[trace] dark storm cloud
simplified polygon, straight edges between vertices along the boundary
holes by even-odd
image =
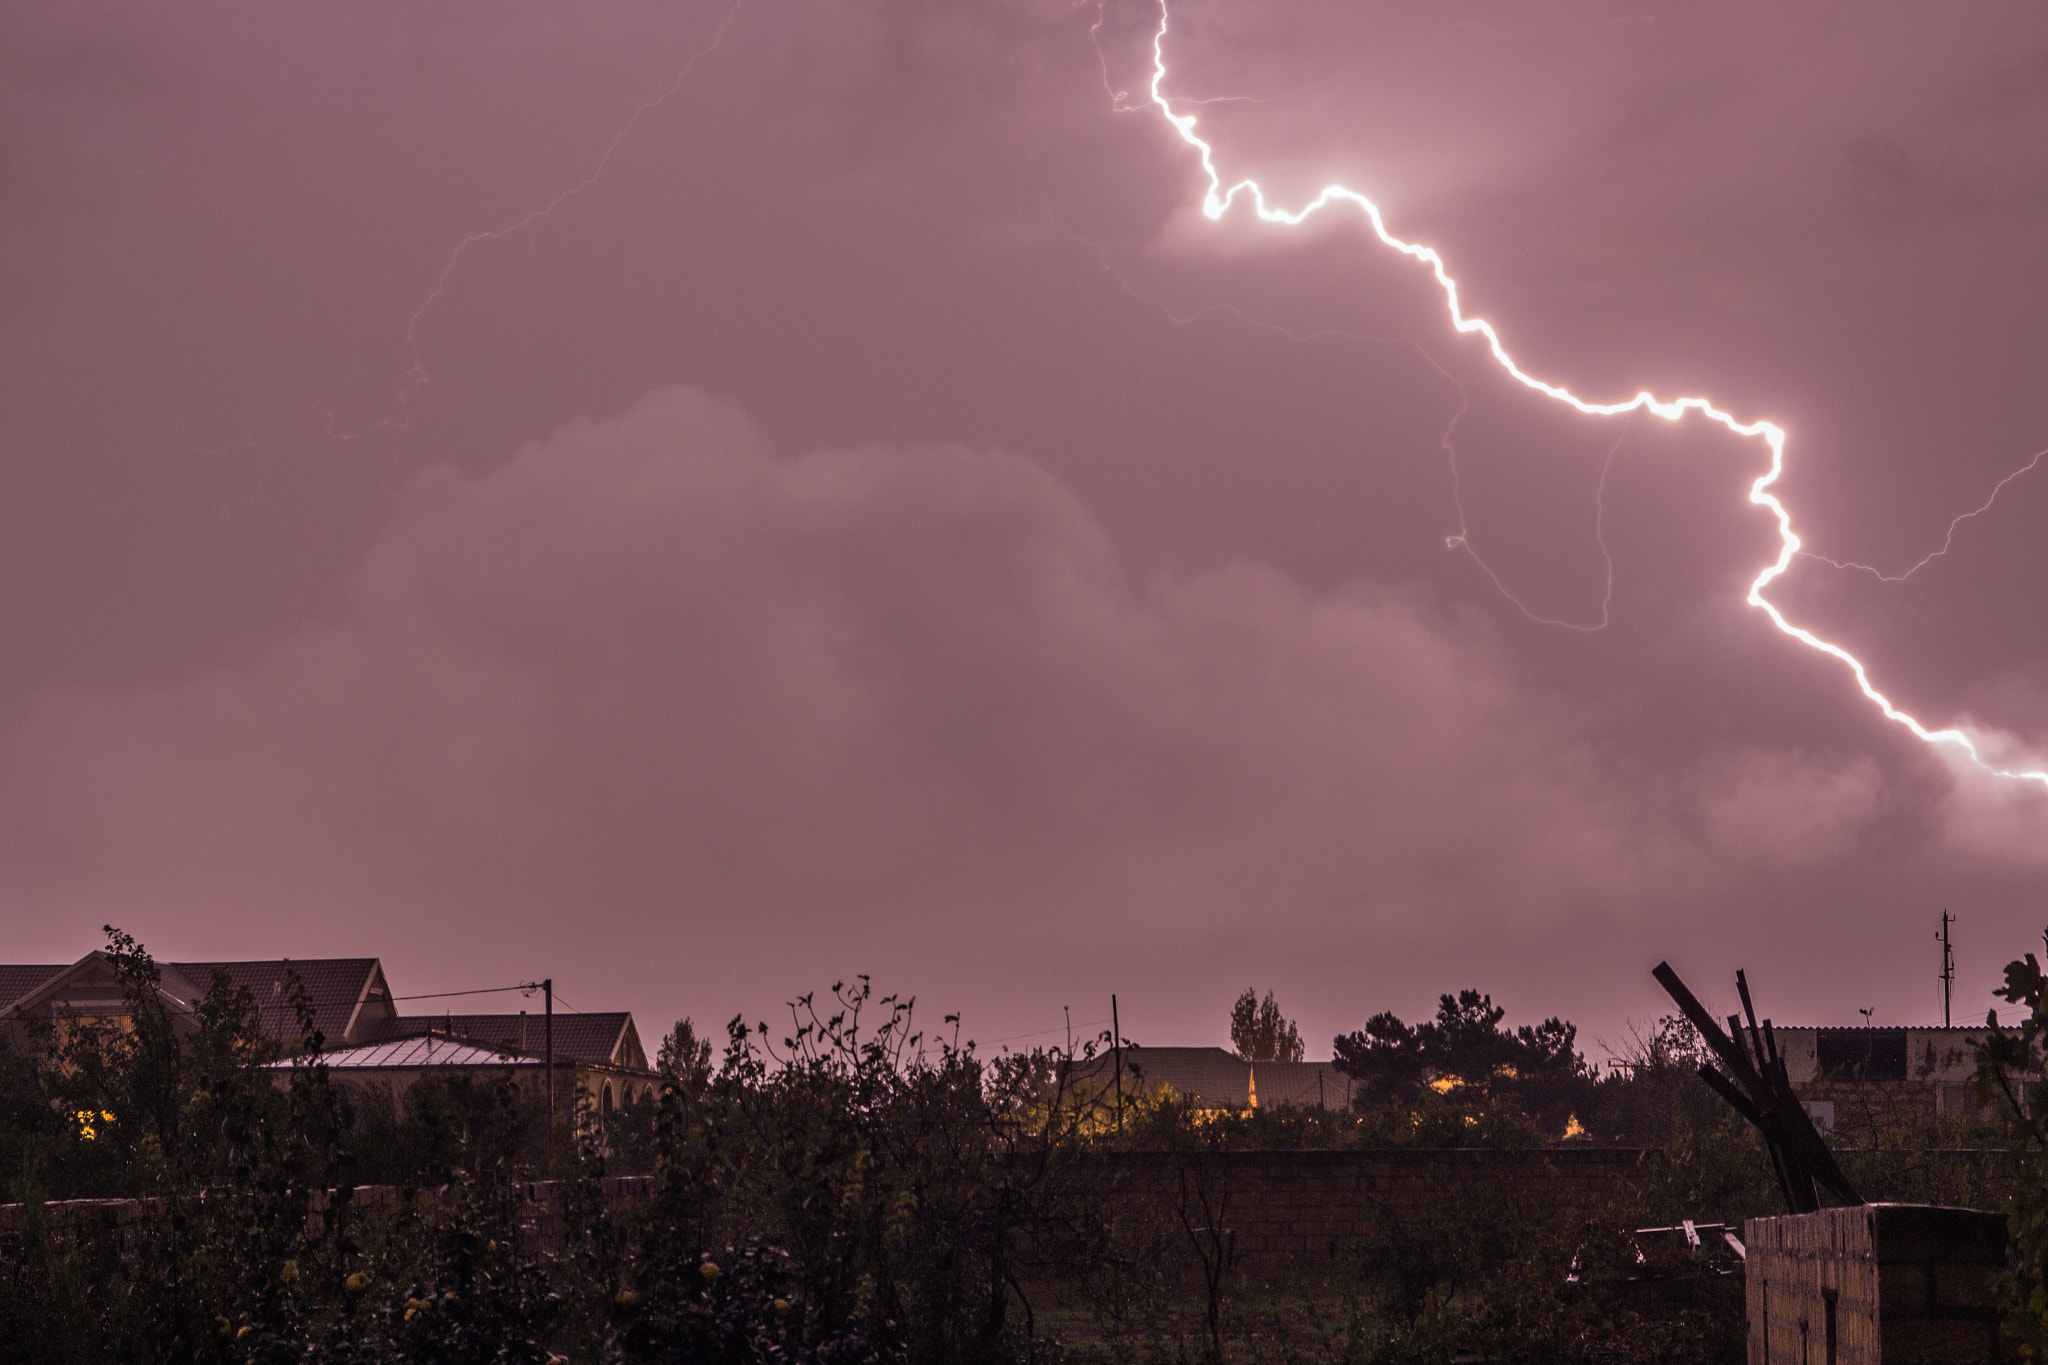
[[[310,625],[243,663],[161,691],[47,694],[0,758],[7,898],[65,916],[121,906],[157,925],[203,916],[213,933],[273,934],[277,906],[368,938],[454,950],[482,923],[504,944],[566,946],[563,907],[618,927],[704,999],[773,995],[799,965],[831,973],[875,950],[949,978],[951,950],[1041,953],[1048,939],[1122,956],[1145,948],[1178,973],[1266,914],[1325,936],[1358,919],[1389,941],[1420,937],[1410,925],[1491,933],[1494,907],[1509,906],[1523,931],[1561,930],[1587,901],[1624,904],[1663,882],[1727,889],[1749,871],[1855,854],[1883,792],[1868,760],[1831,766],[1791,753],[1738,753],[1697,774],[1644,773],[1600,753],[1595,716],[1529,682],[1480,618],[1365,584],[1318,595],[1253,564],[1133,583],[1086,509],[1029,461],[956,449],[827,451],[785,460],[733,409],[680,389],[649,396],[622,417],[572,425],[480,479],[441,469],[419,479],[354,577],[343,617]],[[505,946],[469,946],[503,975]],[[742,967],[755,940],[777,947]]]
[[[1708,978],[1746,960],[1818,1020],[1926,1004],[1923,923],[1945,903],[1966,913],[1965,976],[1981,984],[2035,933],[2041,801],[1947,767],[1740,601],[1772,534],[1744,497],[1759,452],[1696,427],[1569,421],[1449,333],[1430,283],[1340,222],[1295,236],[1197,216],[1195,166],[1158,118],[1111,105],[1146,78],[1151,7],[1010,5],[16,7],[1,18],[0,159],[10,276],[0,327],[1,900],[17,957],[75,955],[111,917],[170,952],[381,952],[422,989],[550,968],[651,1016],[722,1017],[862,969],[1017,1032],[1116,988],[1156,1041],[1209,1041],[1245,984],[1276,985],[1314,1037],[1469,983],[1607,1034],[1658,1005],[1642,968],[1670,954]],[[1359,4],[1179,5],[1170,56],[1226,163],[1296,195],[1339,176],[1379,195],[1398,233],[1433,242],[1529,367],[1594,396],[1690,390],[1792,431],[1786,497],[1817,552],[1899,570],[2048,439],[2037,369],[2048,342],[2048,120],[2031,6]],[[1906,585],[1803,561],[1778,592],[1788,611],[1865,654],[1879,683],[1930,721],[1971,720],[2017,751],[2043,739],[2048,482],[2027,476]],[[1593,635],[1534,627],[1458,552],[1446,429],[1474,549],[1541,615],[1596,620],[1612,554],[1611,625]]]

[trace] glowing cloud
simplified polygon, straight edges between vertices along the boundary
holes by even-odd
[[[1466,316],[1456,283],[1436,249],[1399,238],[1389,231],[1380,208],[1366,195],[1340,184],[1328,185],[1297,210],[1273,207],[1257,180],[1247,177],[1226,187],[1211,145],[1196,133],[1197,115],[1177,112],[1163,89],[1167,76],[1164,48],[1171,20],[1166,0],[1160,0],[1160,21],[1153,38],[1149,101],[1200,159],[1207,182],[1201,208],[1205,217],[1217,222],[1242,198],[1262,222],[1293,228],[1332,205],[1350,205],[1363,213],[1380,243],[1427,266],[1443,292],[1452,324],[1459,333],[1481,335],[1499,366],[1519,384],[1589,416],[1615,416],[1643,411],[1673,422],[1692,412],[1744,439],[1764,441],[1770,452],[1770,468],[1750,485],[1749,501],[1770,511],[1778,528],[1780,553],[1752,579],[1746,601],[1765,612],[1782,633],[1848,666],[1860,691],[1889,719],[1931,745],[1953,750],[1985,774],[2048,786],[2048,769],[2004,768],[1985,758],[1978,739],[1959,727],[1930,728],[1898,707],[1871,683],[1866,666],[1847,650],[1788,620],[1764,592],[1803,550],[1787,507],[1771,490],[1784,472],[1786,431],[1768,420],[1742,421],[1702,396],[1661,399],[1646,391],[1620,402],[1590,402],[1559,385],[1525,372],[1506,349],[1496,328],[1484,318]],[[1129,109],[1121,96],[1112,91],[1116,108]]]

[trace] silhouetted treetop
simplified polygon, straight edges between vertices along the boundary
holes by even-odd
[[[1305,1050],[1296,1024],[1283,1016],[1272,991],[1268,991],[1263,1002],[1259,1001],[1254,990],[1247,988],[1234,1004],[1231,1017],[1231,1036],[1233,1047],[1239,1057],[1250,1062],[1297,1062],[1302,1060]]]
[[[1501,1025],[1506,1011],[1476,989],[1441,996],[1436,1019],[1410,1026],[1389,1011],[1374,1015],[1361,1030],[1335,1038],[1333,1046],[1336,1068],[1362,1081],[1365,1094],[1381,1099],[1412,1094],[1427,1085],[1451,1082],[1485,1089],[1498,1081],[1558,1081],[1589,1075],[1586,1063],[1575,1050],[1576,1026],[1555,1017],[1510,1031]]]

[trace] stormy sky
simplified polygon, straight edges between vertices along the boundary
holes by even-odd
[[[1740,965],[1784,1023],[1925,1022],[1939,1015],[1937,916],[1956,911],[1964,1015],[2048,920],[2048,796],[1972,773],[1882,718],[1840,665],[1781,636],[1742,596],[1777,539],[1746,495],[1765,452],[1697,421],[1583,418],[1516,386],[1448,320],[1431,279],[1342,214],[1294,231],[1200,216],[1201,167],[1143,97],[1157,10],[1144,0],[810,0],[110,5],[22,0],[0,22],[0,958],[69,961],[116,922],[169,959],[375,954],[402,995],[552,976],[574,1006],[716,1025],[859,972],[1015,1047],[1105,1019],[1111,991],[1140,1042],[1222,1043],[1232,996],[1271,987],[1311,1041],[1476,985],[1524,1022],[1563,1013],[1597,1053],[1665,1009],[1647,969],[1666,956],[1716,1002]],[[1237,174],[1293,204],[1335,179],[1375,196],[1395,233],[1432,244],[1525,367],[1594,399],[1697,393],[1791,432],[1783,496],[1812,552],[1773,594],[1930,726],[1966,722],[2014,759],[2048,746],[2048,461],[1991,491],[2048,445],[2048,23],[2033,5],[1175,2],[1167,84]]]

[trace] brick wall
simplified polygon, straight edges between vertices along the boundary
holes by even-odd
[[[129,1248],[152,1219],[173,1213],[170,1201],[158,1199],[83,1199],[47,1202],[39,1207],[44,1233],[58,1246],[89,1245],[102,1249]],[[518,1219],[538,1250],[562,1246],[564,1207],[572,1187],[569,1182],[537,1181],[513,1183],[504,1192],[518,1203]],[[353,1217],[374,1221],[397,1211],[407,1200],[439,1198],[439,1191],[393,1186],[359,1186],[350,1193]],[[615,1206],[644,1203],[653,1196],[656,1182],[648,1177],[620,1177],[591,1182],[598,1197]],[[11,1251],[21,1238],[25,1205],[0,1205],[0,1255]],[[325,1206],[326,1196],[316,1194],[311,1201],[311,1215],[317,1220]]]
[[[1151,1152],[1107,1154],[1099,1158],[1102,1195],[1133,1211],[1149,1210],[1162,1222],[1176,1225],[1183,1211],[1197,1228],[1217,1228],[1235,1263],[1247,1269],[1329,1261],[1338,1252],[1384,1234],[1392,1223],[1462,1216],[1572,1217],[1596,1214],[1638,1182],[1659,1154],[1635,1149],[1560,1149],[1400,1149],[1193,1153]]]

